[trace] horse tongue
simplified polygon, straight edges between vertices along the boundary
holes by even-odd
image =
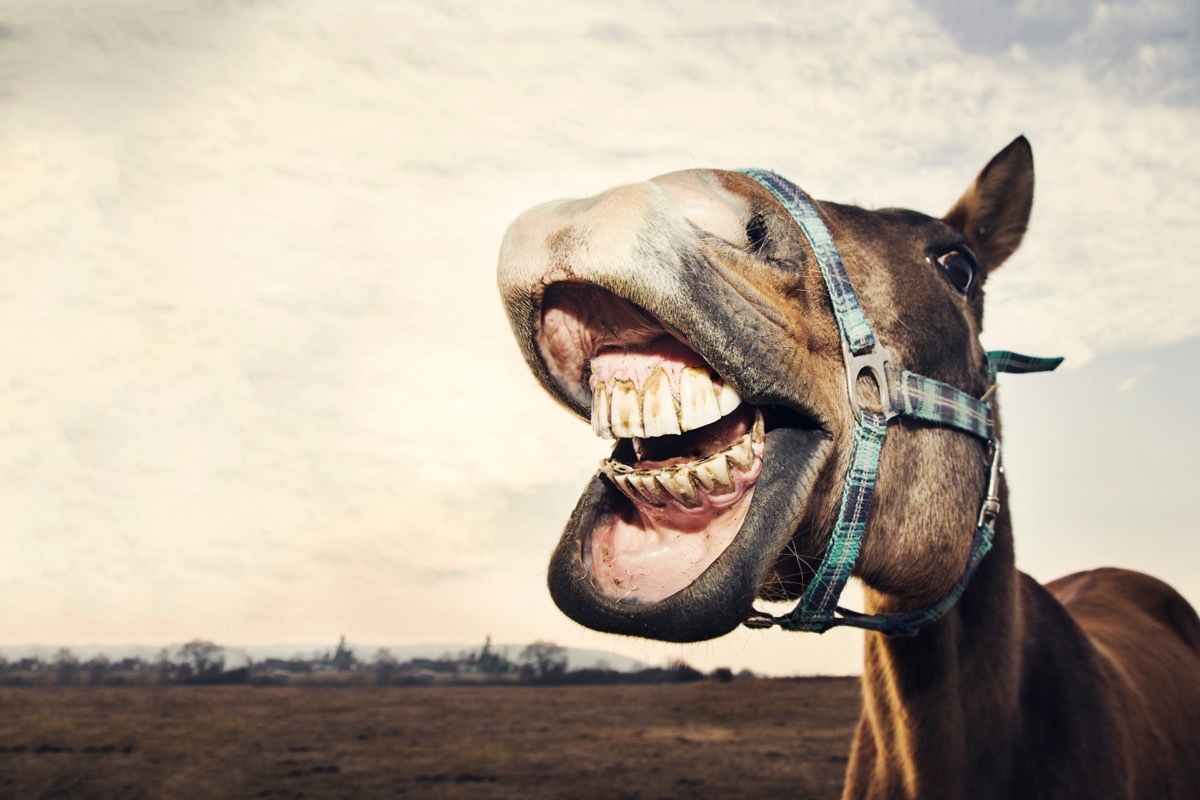
[[[689,584],[715,560],[734,538],[745,516],[753,490],[753,481],[738,479],[734,491],[716,499],[690,478],[685,478],[691,498],[685,505],[678,497],[679,486],[668,489],[671,479],[665,475],[643,481],[632,475],[617,477],[618,488],[632,501],[603,518],[593,531],[590,541],[590,571],[599,591],[614,599],[655,602],[675,593]]]

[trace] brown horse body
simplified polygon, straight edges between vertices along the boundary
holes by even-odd
[[[1003,538],[973,579],[971,588],[947,617],[912,640],[867,633],[863,713],[855,736],[844,798],[1192,798],[1200,785],[1200,691],[1194,676],[1200,663],[1200,627],[1190,606],[1168,585],[1140,573],[1111,569],[1074,574],[1043,587],[1013,568],[1011,542],[1005,523]],[[877,597],[868,608],[887,605]]]
[[[799,598],[826,548],[844,483],[854,428],[837,325],[813,252],[787,212],[761,185],[741,173],[695,170],[531,210],[513,225],[502,248],[499,283],[515,334],[535,374],[551,394],[619,443],[581,498],[551,562],[550,591],[568,616],[599,630],[677,641],[695,641],[725,634],[751,615],[753,600]],[[1200,798],[1200,621],[1182,596],[1153,578],[1117,569],[1079,573],[1042,587],[1014,568],[1011,522],[1005,507],[997,520],[995,545],[950,613],[909,639],[867,633],[863,710],[848,769],[845,798]],[[817,203],[873,328],[899,365],[980,397],[988,388],[981,345],[983,282],[1020,244],[1032,205],[1032,157],[1020,138],[993,159],[944,219],[893,209],[871,211],[825,202]],[[876,495],[854,574],[864,584],[869,614],[922,608],[943,598],[961,578],[989,474],[986,446],[958,431],[904,418],[893,422],[881,455]]]

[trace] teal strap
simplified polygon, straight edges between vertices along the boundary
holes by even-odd
[[[952,386],[887,364],[888,386],[892,406],[896,413],[955,428],[988,442],[993,437],[990,402],[984,402]]]
[[[889,363],[886,367],[891,407],[897,413],[954,428],[986,441],[993,440],[991,400],[980,400],[948,384],[910,372]],[[1028,356],[1008,351],[988,351],[988,373],[993,380],[997,373],[1029,373],[1055,370],[1063,361],[1062,357],[1049,358]]]
[[[1063,357],[1039,357],[1029,356],[1009,351],[996,350],[987,353],[989,363],[992,373],[1007,373],[1018,374],[1034,372],[1053,371],[1064,361]]]
[[[972,547],[965,570],[959,581],[945,597],[933,605],[912,612],[871,615],[838,607],[836,611],[843,616],[832,620],[828,627],[834,627],[843,625],[872,630],[892,636],[914,636],[924,627],[942,617],[958,602],[983,558],[991,549],[994,537],[993,524],[986,523],[977,527],[972,542]]]
[[[863,412],[856,423],[854,444],[837,520],[816,576],[811,580],[796,607],[780,624],[788,630],[823,632],[833,625],[837,601],[853,571],[872,504],[880,452],[885,437],[887,421],[883,413]]]
[[[741,171],[768,189],[782,204],[801,229],[815,255],[832,301],[836,318],[843,340],[847,342],[852,352],[858,354],[870,349],[875,345],[875,337],[863,312],[832,238],[811,201],[797,186],[773,172],[762,170],[749,169]]]

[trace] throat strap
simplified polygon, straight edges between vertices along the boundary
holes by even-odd
[[[999,511],[1000,446],[994,431],[992,393],[999,372],[1021,373],[1053,370],[1062,362],[1062,358],[1038,358],[1005,351],[989,351],[985,371],[989,388],[980,399],[948,384],[910,372],[893,363],[887,350],[880,346],[859,303],[834,242],[811,199],[788,180],[772,172],[746,169],[745,173],[769,190],[790,214],[810,244],[829,294],[840,333],[847,376],[847,393],[856,415],[854,439],[837,519],[826,546],[825,555],[796,606],[787,615],[777,616],[754,611],[744,623],[750,627],[780,626],[789,630],[822,632],[843,624],[893,635],[910,636],[945,614],[961,597],[980,562],[992,546],[995,519]],[[856,565],[873,502],[879,461],[889,422],[898,415],[950,427],[982,440],[988,446],[988,488],[981,505],[968,560],[959,582],[943,599],[925,608],[900,614],[866,615],[836,605]],[[869,410],[858,403],[856,381],[864,371],[872,373],[879,386],[883,410]]]
[[[785,618],[772,618],[787,630],[822,632],[838,624],[846,624],[835,617],[840,596],[851,575],[857,560],[873,499],[880,453],[886,434],[887,420],[883,413],[865,412],[857,419],[850,466],[844,483],[839,514],[826,548],[825,556],[797,605]]]

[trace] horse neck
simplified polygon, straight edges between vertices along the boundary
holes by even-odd
[[[994,547],[981,564],[964,595],[947,615],[909,639],[867,632],[863,681],[864,707],[849,768],[845,797],[896,797],[929,798],[980,797],[995,786],[1003,797],[1013,755],[1004,744],[1017,741],[1021,717],[1022,608],[1018,574],[1014,567],[1011,527],[1006,511],[997,521]],[[895,599],[866,589],[867,612],[885,613],[902,609]]]

